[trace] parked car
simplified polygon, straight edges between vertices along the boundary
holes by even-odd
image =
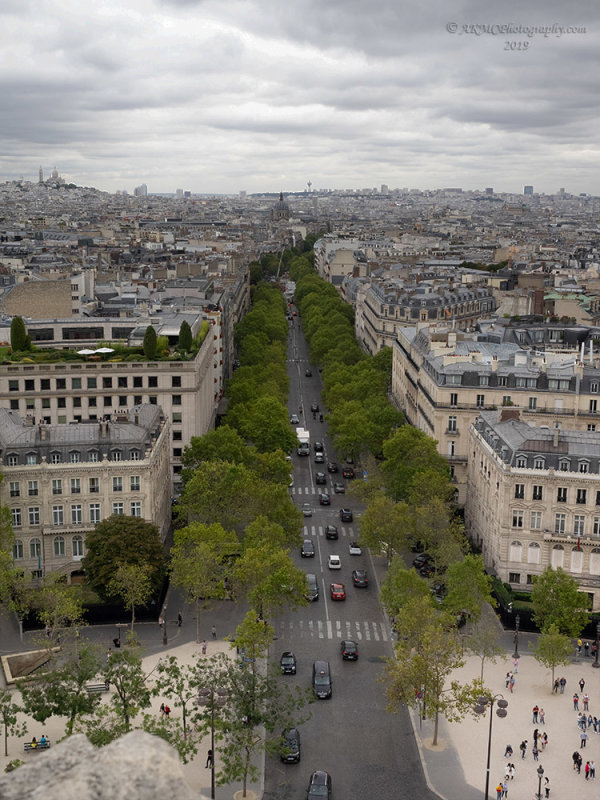
[[[334,493],[338,494],[341,493],[345,493],[345,486],[343,483],[335,482],[334,485]]]
[[[328,472],[333,473],[337,473],[338,471],[338,467],[337,462],[333,461],[328,461],[327,466]]]
[[[338,538],[338,530],[336,526],[330,524],[325,527],[325,533],[326,539],[334,540]]]
[[[364,588],[368,587],[369,582],[368,577],[367,571],[363,569],[355,569],[352,573],[352,579],[354,587]]]
[[[282,674],[296,674],[297,662],[294,653],[291,651],[286,651],[282,653],[280,660],[280,666]]]
[[[433,559],[431,555],[425,552],[421,553],[414,558],[412,564],[416,569],[419,569],[426,564],[432,563]]]
[[[311,517],[313,512],[312,507],[309,503],[304,503],[302,506],[302,512],[304,517]]]
[[[327,478],[324,472],[316,472],[315,477],[315,483],[318,485],[323,485],[327,483]]]
[[[348,466],[345,466],[343,470],[343,477],[347,479],[354,479],[355,477],[355,473],[353,468]]]
[[[315,557],[315,550],[313,541],[309,539],[305,539],[301,548],[301,557]]]
[[[362,550],[360,546],[355,542],[351,542],[349,546],[349,554],[352,555],[356,555],[360,556],[362,554]]]
[[[293,728],[287,728],[282,731],[281,738],[280,757],[282,762],[287,763],[300,763],[301,754],[300,735],[298,729]]]
[[[340,647],[341,651],[342,658],[345,660],[358,660],[358,647],[356,642],[352,640],[343,640]]]
[[[298,415],[293,413],[290,417],[290,424],[295,425],[299,425],[300,421]]]
[[[352,511],[348,508],[343,508],[341,509],[340,510],[340,518],[342,522],[352,522],[353,520],[353,515]]]
[[[346,598],[345,588],[344,584],[340,583],[331,583],[330,586],[330,595],[332,600],[345,600]]]
[[[319,495],[319,501],[320,505],[330,505],[331,503],[331,499],[329,494],[325,492],[324,492]]]
[[[328,559],[328,565],[329,569],[341,570],[341,560],[339,555],[330,555]]]
[[[330,800],[331,797],[332,785],[331,777],[326,771],[319,770],[312,773],[307,792],[307,800],[312,800],[315,798],[319,798],[319,800]]]

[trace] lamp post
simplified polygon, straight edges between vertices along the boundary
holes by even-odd
[[[490,763],[491,751],[493,712],[494,703],[497,699],[497,704],[496,715],[501,718],[506,717],[508,702],[504,699],[502,694],[498,694],[491,697],[487,696],[482,696],[478,698],[478,703],[474,709],[476,713],[484,715],[489,703],[490,709],[489,731],[488,740],[486,773],[485,792],[485,800],[488,800],[489,794]]]
[[[224,706],[227,700],[227,691],[224,689],[216,689],[213,687],[199,689],[198,706],[210,706],[211,740],[210,751],[212,755],[210,763],[211,775],[211,798],[214,800],[215,796],[215,705],[219,707]]]
[[[538,778],[538,792],[536,796],[537,800],[542,800],[541,785],[544,772],[542,765],[540,765],[537,770]]]
[[[600,639],[600,620],[596,626],[596,634],[595,647],[596,645],[595,659],[592,666],[596,668],[600,667],[599,659]]]
[[[514,639],[515,649],[513,655],[513,659],[519,659],[520,657],[518,650],[519,627],[520,623],[520,616],[517,612],[515,619],[515,630]]]

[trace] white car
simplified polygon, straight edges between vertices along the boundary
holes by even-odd
[[[362,554],[362,550],[360,546],[355,542],[351,542],[349,546],[349,554],[352,555],[356,555],[360,556]]]
[[[294,425],[298,425],[300,421],[298,415],[294,414],[293,413],[290,417],[290,424]]]
[[[312,506],[308,503],[304,503],[306,504],[303,504],[301,509],[304,517],[311,517],[313,513]]]
[[[329,569],[336,570],[341,570],[341,560],[339,555],[330,555],[328,559],[328,565]]]

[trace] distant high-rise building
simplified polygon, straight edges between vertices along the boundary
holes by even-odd
[[[183,196],[183,189],[179,188],[177,189],[175,194],[177,198],[182,198]]]
[[[561,187],[559,190],[559,194],[562,195],[564,195],[566,192],[564,187]]]
[[[534,194],[533,187],[532,185],[524,185],[523,190],[523,194],[526,195],[530,196]]]
[[[40,164],[39,171],[39,178],[38,182],[41,184],[44,180],[43,175],[43,169],[41,165]]]
[[[389,193],[389,189],[388,185],[384,184],[381,184],[381,188],[380,190],[381,194],[387,195]]]
[[[146,196],[147,194],[147,186],[145,183],[135,187],[134,191],[134,195],[137,196]]]
[[[493,187],[486,187],[485,190],[485,194],[489,195],[493,195],[494,194],[494,190]]]
[[[247,191],[245,190],[241,190],[239,194],[242,199],[246,198],[247,194]]]

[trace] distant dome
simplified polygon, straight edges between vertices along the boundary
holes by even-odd
[[[280,193],[279,200],[275,204],[272,209],[271,214],[273,219],[282,219],[287,220],[290,216],[290,209],[288,203],[284,200],[282,191]]]

